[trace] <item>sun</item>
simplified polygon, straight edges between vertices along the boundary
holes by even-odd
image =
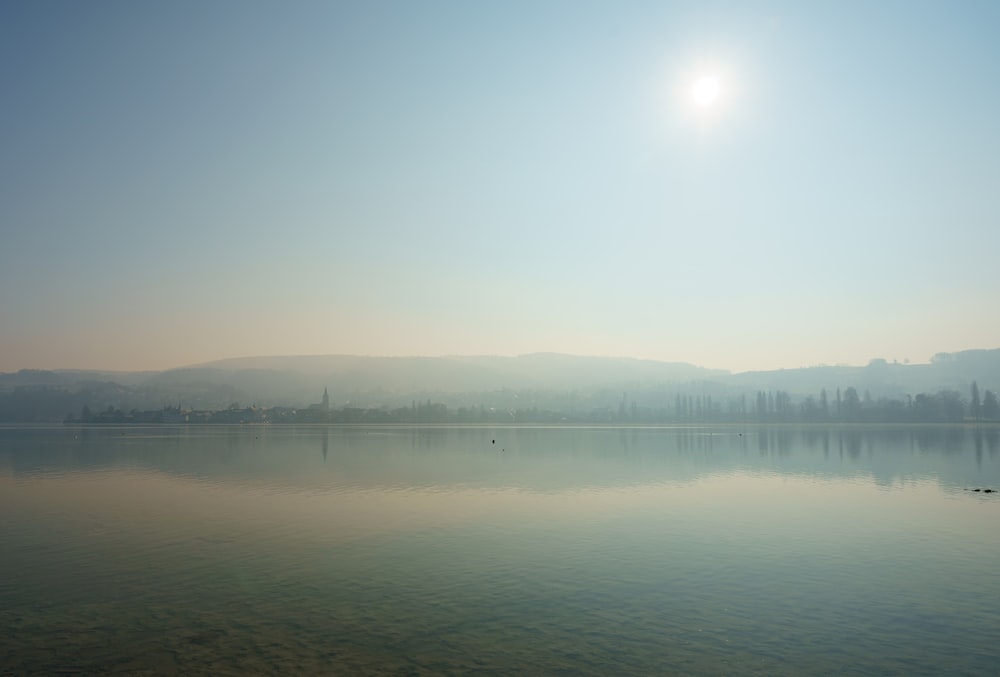
[[[704,76],[696,80],[691,90],[691,96],[695,104],[702,107],[711,107],[718,99],[721,92],[720,82],[717,78],[709,76]]]

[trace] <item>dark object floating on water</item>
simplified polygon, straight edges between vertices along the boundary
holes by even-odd
[[[1000,493],[996,490],[989,488],[982,489],[980,488],[977,488],[973,489],[969,489],[974,492],[991,493]]]

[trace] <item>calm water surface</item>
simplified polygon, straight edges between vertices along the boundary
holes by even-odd
[[[1000,489],[1000,431],[996,428],[517,428],[117,427],[113,428],[0,428],[0,674],[497,674],[986,674],[1000,674],[1000,496],[970,489]]]

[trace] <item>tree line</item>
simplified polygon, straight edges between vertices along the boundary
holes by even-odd
[[[68,416],[66,422],[108,424],[136,423],[260,423],[399,424],[668,424],[763,423],[946,423],[1000,421],[1000,403],[995,392],[987,389],[981,393],[977,383],[972,382],[968,399],[957,391],[945,389],[903,398],[873,398],[868,391],[860,393],[854,386],[797,398],[782,390],[761,390],[728,398],[716,398],[706,395],[675,394],[672,406],[646,406],[624,392],[617,406],[604,405],[560,410],[535,406],[509,408],[480,405],[451,407],[427,398],[402,407],[344,407],[328,409],[316,406],[306,408],[241,406],[237,402],[224,409],[196,411],[167,406],[160,410],[126,412],[111,406],[101,412],[92,412],[85,404],[79,417]]]

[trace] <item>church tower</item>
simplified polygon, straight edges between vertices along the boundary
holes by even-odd
[[[329,411],[329,396],[327,388],[324,388],[324,391],[322,399],[322,409],[325,411]]]

